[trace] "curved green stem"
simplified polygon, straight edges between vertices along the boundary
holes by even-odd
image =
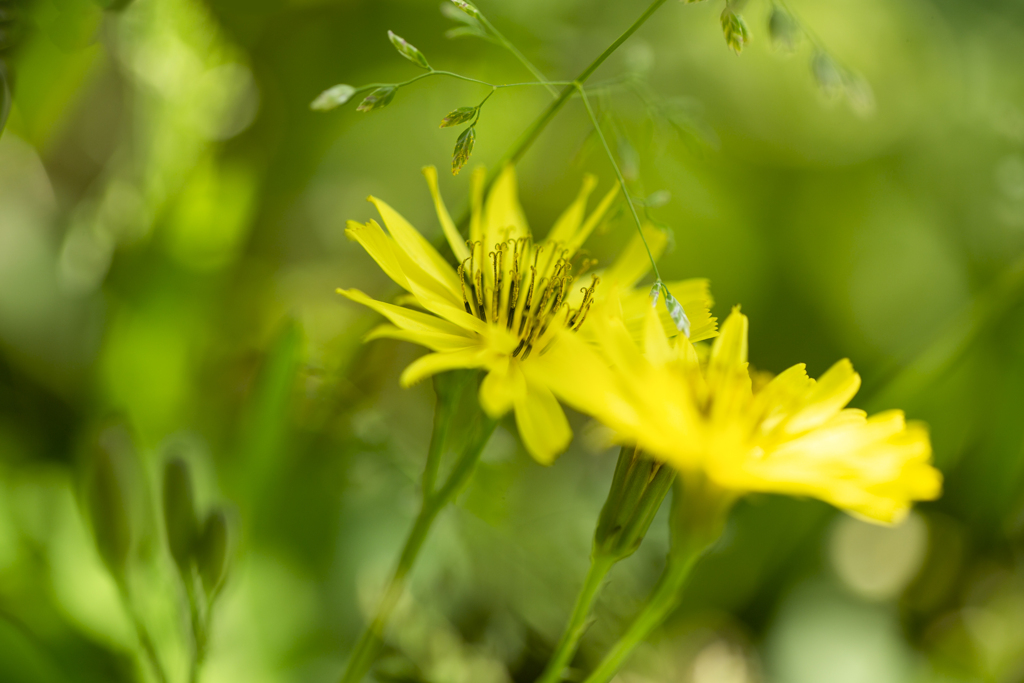
[[[605,578],[617,559],[608,555],[595,552],[592,556],[589,568],[578,596],[568,623],[542,675],[537,679],[537,683],[556,683],[561,680],[564,670],[570,663],[589,624],[588,616]]]
[[[407,584],[407,578],[437,516],[454,498],[468,480],[484,447],[496,427],[496,421],[482,416],[478,418],[476,430],[442,486],[435,491],[433,487],[451,423],[454,396],[444,400],[439,394],[435,417],[435,423],[423,481],[423,497],[420,510],[406,539],[397,563],[373,618],[356,643],[341,679],[342,683],[359,683],[372,665],[381,647],[384,629]]]

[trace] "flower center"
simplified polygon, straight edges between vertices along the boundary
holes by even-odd
[[[553,321],[575,332],[581,327],[592,305],[599,277],[593,276],[590,286],[581,288],[582,298],[576,308],[571,307],[568,302],[571,285],[598,262],[578,253],[574,255],[560,243],[533,244],[528,237],[496,243],[493,250],[485,252],[483,242],[467,242],[471,255],[458,266],[465,310],[483,321],[501,326],[518,337],[519,342],[512,354],[525,360],[536,346],[543,351],[558,328]],[[572,273],[576,259],[580,261],[578,274]]]

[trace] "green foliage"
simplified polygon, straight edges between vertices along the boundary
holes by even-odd
[[[452,157],[452,167],[453,175],[457,175],[464,165],[468,162],[469,158],[472,153],[475,141],[475,126],[470,126],[461,133],[457,140]]]
[[[352,86],[345,84],[338,84],[324,91],[311,103],[310,108],[317,111],[328,111],[347,103],[357,91]]]
[[[736,54],[740,54],[745,46],[749,41],[749,31],[742,16],[734,11],[731,6],[727,5],[720,18],[723,34],[729,48],[733,50]]]
[[[802,34],[799,24],[793,16],[785,8],[773,2],[769,15],[768,26],[768,32],[773,45],[779,49],[790,52],[796,49]]]
[[[362,112],[368,112],[385,107],[391,103],[397,91],[397,87],[392,85],[388,85],[377,88],[361,101],[356,110]]]
[[[472,120],[478,115],[479,107],[461,107],[454,110],[444,117],[440,125],[441,129],[461,124]]]
[[[414,46],[409,43],[401,37],[389,30],[388,35],[389,39],[399,53],[408,60],[427,70],[432,70],[424,55]]]

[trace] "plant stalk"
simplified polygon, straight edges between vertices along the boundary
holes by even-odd
[[[607,575],[618,559],[607,554],[597,552],[596,548],[582,587],[578,595],[568,623],[541,677],[537,679],[537,683],[556,683],[561,680],[564,670],[571,662],[580,641],[589,626],[588,616]]]
[[[437,516],[454,498],[469,478],[485,445],[496,427],[497,421],[481,416],[476,423],[476,429],[443,485],[434,491],[434,485],[449,432],[458,391],[445,395],[439,392],[432,437],[423,479],[423,496],[420,510],[406,539],[397,563],[373,618],[356,643],[341,679],[342,683],[359,683],[372,665],[381,648],[384,629],[406,587],[408,577]]]
[[[696,545],[685,553],[670,558],[669,563],[643,609],[597,667],[585,678],[584,683],[606,683],[611,680],[639,644],[668,617],[678,605],[681,593],[692,568],[706,546]]]

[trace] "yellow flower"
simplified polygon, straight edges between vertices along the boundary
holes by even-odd
[[[670,339],[651,314],[644,325],[642,345],[638,345],[619,318],[592,320],[603,353],[615,376],[617,398],[592,400],[583,393],[565,397],[568,402],[604,421],[615,433],[617,442],[638,445],[647,453],[674,466],[685,475],[699,475],[727,497],[755,491],[816,497],[870,520],[891,524],[903,518],[913,501],[936,499],[941,491],[941,474],[931,466],[931,446],[925,425],[905,421],[903,411],[891,410],[868,417],[862,410],[845,408],[860,387],[860,379],[847,359],[838,362],[816,381],[808,377],[803,364],[795,365],[767,382],[756,374],[753,383],[747,367],[748,319],[736,309],[728,317],[705,362],[683,334]]]
[[[585,240],[600,223],[616,197],[617,188],[609,191],[588,216],[585,207],[597,181],[588,175],[577,198],[557,220],[544,241],[534,242],[518,201],[514,169],[507,167],[483,202],[483,173],[475,173],[472,182],[470,240],[463,241],[438,192],[435,168],[424,169],[443,232],[459,264],[453,268],[414,227],[386,203],[371,196],[389,233],[372,220],[365,224],[350,221],[346,233],[362,245],[392,280],[409,292],[402,301],[416,308],[377,301],[355,288],[338,292],[377,311],[391,321],[373,330],[367,338],[394,338],[418,343],[432,350],[409,365],[400,378],[404,387],[436,373],[457,368],[479,368],[487,372],[478,392],[482,409],[495,418],[513,409],[520,435],[529,452],[541,463],[550,463],[572,440],[568,421],[552,391],[552,383],[572,386],[568,393],[608,394],[608,373],[592,373],[593,365],[603,362],[586,343],[581,353],[563,353],[560,341],[582,329],[606,282],[622,289],[625,318],[642,324],[646,293],[629,289],[648,272],[648,255],[636,237],[616,263],[604,273],[589,273],[596,263],[579,251]],[[707,338],[716,332],[705,280],[669,284],[689,317],[693,338]],[[658,230],[645,231],[655,256],[665,247],[665,235]]]

